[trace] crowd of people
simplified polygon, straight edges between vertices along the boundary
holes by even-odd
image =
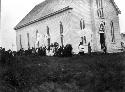
[[[125,51],[125,43],[123,42],[121,42],[121,46],[124,51]]]
[[[23,55],[27,56],[31,55],[42,56],[72,56],[72,46],[69,44],[68,44],[65,46],[63,47],[58,45],[60,44],[57,43],[53,43],[55,44],[51,44],[51,45],[47,47],[45,46],[46,47],[33,48],[33,46],[30,50],[30,48],[27,50],[25,50],[22,48],[18,51],[7,50],[6,52],[5,48],[0,47],[0,55],[1,59],[3,57],[8,57],[9,58],[13,56],[13,57],[16,56],[23,56]]]
[[[32,48],[34,47],[27,49],[29,50],[25,50],[22,48],[18,51],[7,50],[6,52],[5,48],[0,47],[0,58],[1,56],[0,61],[2,58],[3,62],[5,58],[8,59],[11,57],[18,56],[25,56],[23,55],[28,56],[32,55],[39,56],[56,56],[60,57],[61,56],[68,57],[73,55],[74,53],[72,52],[72,48],[73,49],[71,44],[67,44],[66,46],[59,46],[59,45],[56,41],[55,43],[50,45],[51,46],[47,46],[36,48]],[[80,43],[78,47],[79,51],[78,55],[79,54],[80,55],[84,55],[86,53],[85,50],[85,49],[82,43]],[[90,54],[91,54],[91,47],[90,43],[88,43],[87,48],[87,53]],[[107,47],[103,48],[103,51],[106,55],[107,50],[106,48]]]
[[[73,54],[72,49],[73,49],[71,44],[67,44],[66,46],[59,46],[59,45],[56,41],[55,43],[50,45],[50,46],[41,47],[37,48],[32,48],[34,47],[27,49],[29,50],[25,50],[22,48],[18,51],[7,50],[6,52],[5,48],[0,47],[0,57],[8,57],[9,58],[13,56],[23,56],[23,55],[27,56],[31,55],[42,56],[65,56],[66,57],[74,55]],[[77,54],[81,55],[84,55],[85,52],[84,51],[85,49],[83,45],[81,44],[79,44],[78,50],[79,48],[79,53]],[[91,47],[89,42],[88,44],[88,48],[87,46],[88,50],[88,54],[91,54]],[[103,51],[106,53],[106,50]]]

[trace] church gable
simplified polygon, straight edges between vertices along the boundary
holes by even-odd
[[[117,14],[121,14],[121,12],[117,5],[116,4],[114,0],[110,0],[110,1],[115,9],[117,13]]]

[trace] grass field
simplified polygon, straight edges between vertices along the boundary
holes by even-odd
[[[72,57],[53,57],[27,56],[20,56],[12,58],[10,62],[6,64],[1,64],[0,69],[0,92],[125,92],[125,53],[119,53],[117,54],[105,54],[107,55],[102,54],[88,55],[80,56],[76,55]]]

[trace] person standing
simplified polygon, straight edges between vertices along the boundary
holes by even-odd
[[[84,55],[84,47],[82,42],[81,41],[78,48],[79,50],[79,55]]]
[[[88,44],[88,54],[91,55],[91,50],[90,41]]]
[[[105,45],[103,49],[104,53],[105,55],[107,53],[107,49]]]

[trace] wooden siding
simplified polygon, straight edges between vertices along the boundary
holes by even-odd
[[[104,7],[105,18],[107,23],[106,31],[107,39],[106,39],[108,50],[109,52],[113,52],[116,51],[117,53],[117,50],[121,48],[121,38],[120,33],[119,20],[119,16],[117,15],[117,11],[116,10],[110,1],[111,0],[105,0]],[[112,20],[114,24],[114,31],[115,39],[115,43],[112,43],[111,40],[111,28],[110,24]]]
[[[97,14],[97,9],[96,0],[93,2],[94,17],[95,25],[95,33],[96,39],[94,43],[96,43],[96,47],[97,45],[96,49],[97,51],[101,51],[100,36],[99,30],[99,26],[102,21],[104,21],[106,25],[105,26],[105,32],[106,44],[108,52],[115,52],[113,51],[117,52],[119,48],[120,50],[121,46],[120,43],[121,39],[120,35],[119,22],[119,18],[117,14],[116,10],[110,1],[111,0],[102,0],[103,2],[104,19],[100,19]],[[112,20],[114,24],[114,29],[115,33],[114,31],[115,37],[115,43],[112,43],[111,40],[112,36],[111,38],[111,26],[110,24]]]
[[[87,49],[89,41],[90,42],[92,47],[92,32],[91,17],[91,11],[90,11],[91,9],[90,4],[90,0],[73,0],[72,4],[71,5],[72,9],[73,8],[72,12],[71,23],[71,35],[72,45],[74,49],[74,50],[77,54],[79,52],[78,47],[81,40],[81,37],[84,37],[85,35],[87,43],[85,45],[84,43],[85,52],[87,52],[88,48]],[[80,24],[80,20],[83,19],[85,23],[85,28],[82,30],[81,31]]]
[[[70,42],[69,35],[66,34],[71,34],[67,32],[69,32],[70,20],[70,11],[65,11],[67,12],[64,12],[55,16],[51,17],[47,19],[33,24],[23,28],[19,29],[17,33],[17,38],[20,34],[23,35],[22,42],[23,48],[26,49],[28,48],[27,40],[25,39],[27,39],[26,36],[27,38],[26,34],[29,33],[29,40],[30,38],[29,42],[30,40],[29,44],[30,42],[30,47],[34,47],[34,43],[36,42],[36,32],[38,29],[39,34],[41,34],[42,38],[41,36],[40,42],[40,46],[47,45],[47,39],[43,38],[47,35],[47,26],[48,26],[50,30],[51,42],[51,43],[58,42],[60,44],[61,44],[60,35],[60,21],[62,22],[64,29],[64,45]],[[19,41],[17,41],[17,46],[19,46]],[[18,49],[19,51],[19,48]]]
[[[47,18],[43,20],[36,22],[27,26],[17,30],[17,48],[19,51],[20,47],[19,37],[20,33],[23,37],[22,38],[22,46],[24,49],[28,49],[28,44],[27,33],[29,33],[29,39],[30,47],[34,47],[34,45],[36,41],[36,33],[37,29],[40,35],[41,34],[40,42],[40,46],[48,45],[47,44],[47,40],[45,37],[47,34],[47,26],[49,27],[50,31],[50,32],[51,43],[58,42],[61,46],[60,31],[60,21],[62,22],[64,29],[64,45],[68,44],[72,44],[74,53],[75,52],[78,53],[78,46],[81,40],[80,36],[86,36],[87,43],[85,45],[86,50],[88,49],[86,48],[89,42],[90,42],[92,49],[93,52],[101,51],[100,37],[99,28],[101,21],[103,21],[106,23],[105,28],[106,45],[107,47],[108,52],[118,52],[118,50],[121,46],[120,44],[121,38],[120,33],[119,22],[119,18],[117,14],[116,10],[110,1],[111,0],[101,0],[103,1],[104,15],[104,19],[100,19],[97,14],[97,9],[96,0],[52,0],[54,1],[49,1],[50,3],[45,6],[45,8],[48,7],[55,11],[58,10],[63,9],[63,8],[68,6],[74,9],[70,10],[68,10]],[[112,20],[114,24],[115,36],[115,43],[112,43],[111,40],[111,28],[110,23]],[[85,29],[83,30],[80,29],[80,20],[83,19],[85,23]],[[41,13],[43,12],[39,13],[39,16],[43,14]]]

